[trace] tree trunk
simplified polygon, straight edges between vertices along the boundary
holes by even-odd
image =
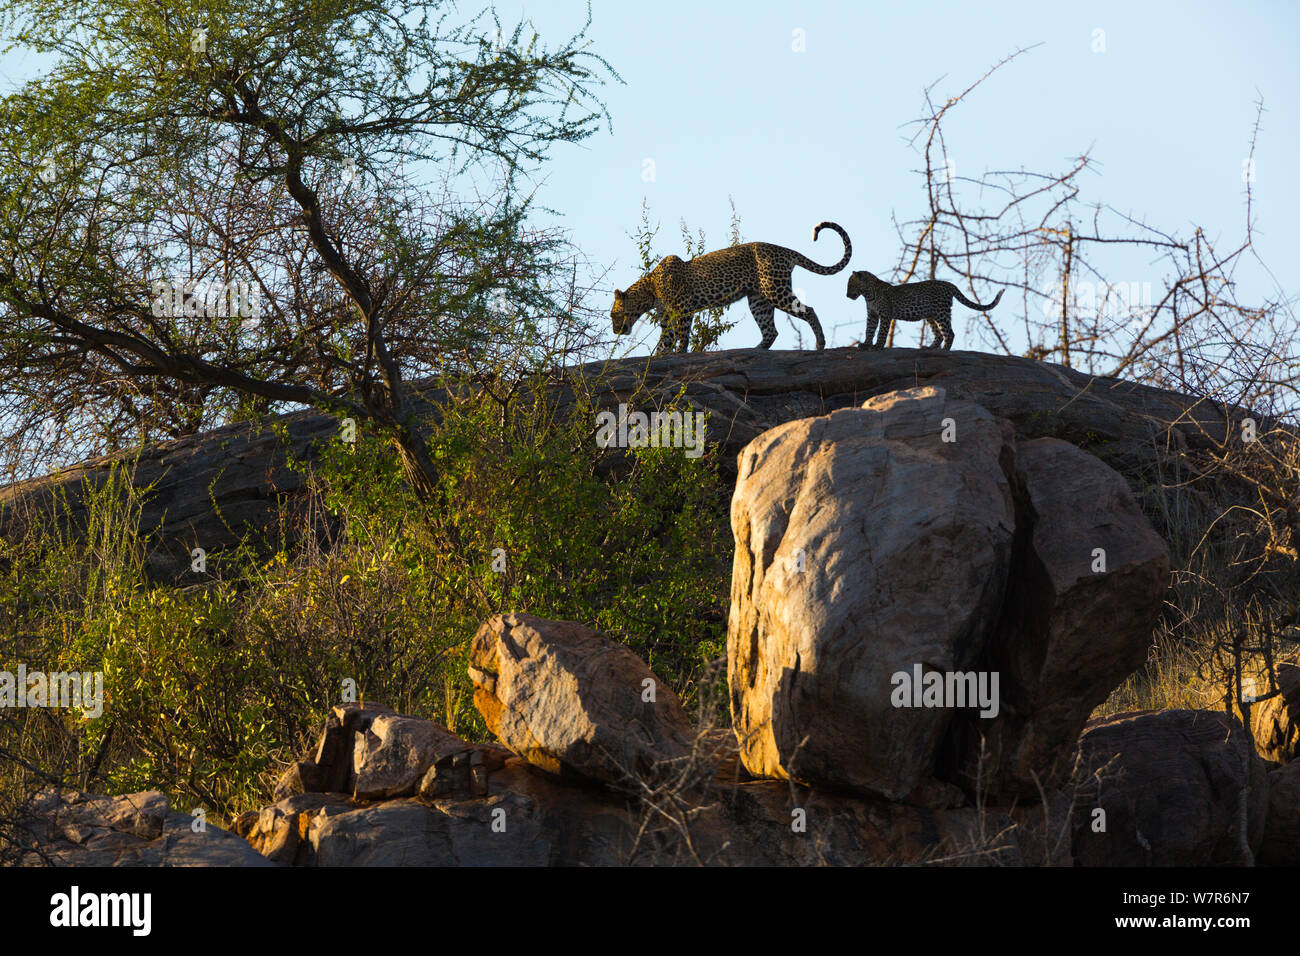
[[[419,435],[408,426],[403,426],[394,441],[407,482],[422,503],[427,503],[435,499],[437,487],[436,472],[423,441]]]

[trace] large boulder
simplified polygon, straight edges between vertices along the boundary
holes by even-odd
[[[1188,710],[1131,712],[1091,721],[1081,739],[1073,777],[1075,800],[1073,846],[1077,866],[1221,866],[1250,865],[1263,837],[1269,794],[1263,764],[1255,754],[1239,720],[1223,712]]]
[[[154,790],[117,796],[98,796],[75,791],[50,789],[42,792],[26,807],[18,831],[31,841],[20,859],[21,865],[88,866],[266,866],[272,863],[241,837],[191,815],[171,810],[166,796]]]
[[[764,433],[742,451],[731,515],[735,544],[727,659],[732,715],[745,766],[752,774],[903,799],[926,784],[954,709],[923,698],[919,683],[965,671],[977,659],[1002,603],[1015,523],[1008,475],[1015,464],[1011,426],[970,402],[950,400],[942,389],[927,387],[895,392],[825,416],[792,422]]]
[[[550,847],[543,830],[544,822],[527,800],[512,794],[487,797],[474,801],[457,801],[454,810],[430,806],[414,799],[400,799],[355,808],[342,813],[316,816],[309,834],[312,866],[543,866],[551,863]]]
[[[1057,789],[1071,771],[1076,740],[1092,712],[1110,693],[1145,662],[1168,584],[1169,557],[1166,545],[1144,516],[1123,477],[1094,456],[1058,439],[1043,438],[1017,444],[1015,475],[1017,502],[1017,541],[1004,610],[979,669],[999,673],[1002,696],[1000,713],[992,720],[965,718],[961,782],[969,791],[980,785],[989,799],[1007,803]]]
[[[652,779],[692,751],[694,729],[675,695],[632,651],[615,641],[576,622],[550,621],[525,614],[496,615],[482,625],[473,640],[469,673],[474,685],[474,702],[490,729],[507,747],[539,768],[563,776],[575,776],[638,790],[638,780]]]

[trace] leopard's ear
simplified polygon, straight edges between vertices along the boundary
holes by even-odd
[[[615,289],[614,294],[615,300],[623,297],[625,293],[623,291]]]

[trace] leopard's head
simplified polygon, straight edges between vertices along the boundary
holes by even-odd
[[[881,284],[881,280],[871,273],[864,270],[852,272],[848,281],[847,298],[856,299],[871,292],[873,288]]]
[[[636,320],[653,307],[654,299],[652,294],[639,290],[635,285],[624,291],[614,290],[614,303],[610,313],[613,331],[618,335],[628,334]]]

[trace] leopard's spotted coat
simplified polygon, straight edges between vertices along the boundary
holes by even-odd
[[[929,347],[951,348],[954,338],[951,317],[952,299],[955,298],[968,307],[980,311],[986,311],[996,306],[1004,292],[1000,289],[991,303],[983,305],[965,297],[954,284],[941,280],[928,280],[891,286],[866,270],[851,273],[847,293],[849,299],[865,296],[867,307],[867,331],[865,341],[858,346],[863,349],[883,348],[893,322],[897,320],[927,320],[935,334],[935,340]],[[879,338],[872,344],[878,322]]]
[[[820,222],[813,230],[814,242],[824,227],[837,232],[846,246],[841,260],[833,266],[822,266],[793,250],[773,244],[754,242],[715,251],[684,261],[676,256],[666,256],[654,269],[624,291],[615,290],[611,319],[615,334],[627,334],[636,320],[653,309],[662,332],[654,354],[687,350],[693,313],[703,309],[727,306],[745,297],[763,336],[759,348],[770,348],[778,335],[773,313],[777,308],[810,324],[819,350],[825,347],[824,334],[815,311],[796,297],[791,284],[793,269],[797,266],[821,275],[832,275],[847,266],[853,251],[845,229],[834,222]]]

